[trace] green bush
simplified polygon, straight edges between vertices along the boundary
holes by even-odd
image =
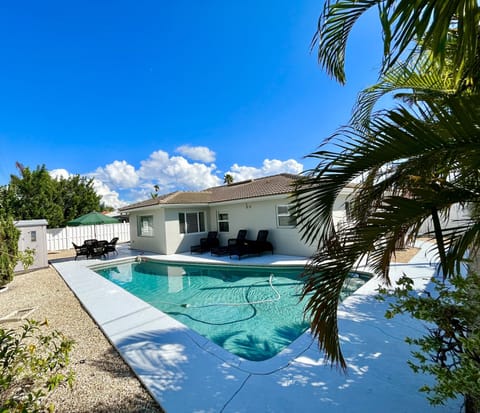
[[[0,328],[0,413],[13,412],[29,413],[34,412],[54,411],[54,405],[48,405],[48,397],[59,385],[67,385],[71,387],[73,383],[73,372],[67,368],[69,364],[69,355],[73,345],[73,341],[68,339],[56,330],[46,331],[47,322],[40,323],[29,319],[22,327],[16,330],[12,329],[6,330]]]
[[[0,288],[13,280],[14,274],[14,270],[18,262],[22,262],[25,270],[33,264],[35,251],[31,249],[27,249],[22,252],[18,250],[18,243],[20,235],[20,231],[15,227],[13,219],[10,217],[0,215]]]
[[[12,281],[14,273],[14,269],[19,260],[18,243],[20,232],[14,225],[12,217],[4,217],[0,216],[0,288]]]
[[[434,405],[444,404],[447,400],[463,396],[467,413],[480,412],[480,276],[472,273],[465,276],[456,276],[444,282],[432,279],[434,290],[420,294],[413,289],[413,281],[405,276],[400,279],[394,292],[380,289],[381,299],[388,296],[396,299],[386,314],[387,318],[406,313],[417,319],[428,322],[428,333],[421,337],[405,339],[409,343],[419,349],[411,352],[416,360],[408,362],[414,372],[422,372],[432,375],[435,379],[435,385],[425,385],[419,390],[425,392],[430,403]]]

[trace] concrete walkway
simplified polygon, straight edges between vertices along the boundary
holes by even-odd
[[[460,412],[461,400],[435,409],[418,390],[423,384],[432,382],[430,378],[412,372],[406,363],[412,349],[404,341],[404,337],[424,334],[424,328],[420,323],[407,317],[397,317],[392,320],[385,320],[384,315],[387,304],[379,302],[374,298],[379,281],[371,280],[339,306],[339,328],[343,351],[348,363],[347,376],[325,365],[315,342],[308,331],[281,353],[269,360],[258,362],[247,361],[233,355],[95,273],[88,267],[105,262],[98,260],[79,260],[52,263],[100,327],[153,396],[167,412],[310,412],[347,413]],[[391,276],[393,281],[405,273],[415,279],[416,288],[423,289],[434,272],[434,262],[429,251],[431,244],[418,244],[420,251],[409,263],[392,265]],[[171,256],[151,256],[169,261],[222,262],[244,265],[256,265],[303,264],[303,259],[296,257],[265,255],[241,260],[201,255],[180,254]],[[125,248],[120,251],[119,259],[124,260],[140,253]]]

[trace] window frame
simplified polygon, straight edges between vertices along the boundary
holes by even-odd
[[[185,235],[202,233],[206,232],[205,211],[178,211],[179,233]],[[192,223],[189,226],[188,220],[190,216],[190,218],[195,215],[196,219],[195,224],[197,228],[197,231],[189,231],[189,227]],[[183,219],[181,218],[183,214]]]
[[[137,218],[137,236],[140,237],[153,237],[154,235],[154,216],[152,215],[139,215]],[[144,229],[147,227],[143,225],[143,221],[148,223],[148,232],[144,232]]]
[[[292,208],[292,204],[280,204],[276,205],[276,216],[277,228],[295,228],[296,226],[296,220],[290,212]],[[287,218],[289,223],[286,225],[281,223],[281,219],[286,217]],[[287,208],[287,212],[280,212],[280,208]]]
[[[229,229],[229,213],[227,212],[222,212],[218,211],[217,214],[217,224],[218,232],[226,233],[230,232]],[[225,224],[226,225],[226,229],[221,227],[224,226],[221,224]],[[225,216],[226,214],[226,218],[221,217],[224,216]]]

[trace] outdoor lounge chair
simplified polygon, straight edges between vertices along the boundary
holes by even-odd
[[[273,246],[267,239],[269,230],[259,230],[256,240],[245,240],[237,245],[233,246],[229,249],[229,253],[230,257],[234,256],[238,256],[239,260],[242,256],[249,255],[260,255],[264,252],[269,251],[273,254]]]
[[[192,253],[203,253],[208,251],[208,253],[211,249],[219,246],[219,239],[217,238],[218,232],[216,231],[209,231],[207,237],[205,238],[201,238],[200,240],[200,244],[198,245],[191,246],[190,251]]]
[[[244,229],[240,229],[242,230],[239,230],[236,238],[230,239],[228,241],[228,247],[233,247],[240,244],[246,240],[247,232],[248,231]]]
[[[88,248],[85,244],[81,246],[78,245],[72,242],[74,248],[76,253],[75,260],[80,256],[85,256],[88,258],[89,253]]]
[[[111,241],[106,244],[104,249],[106,254],[108,255],[110,252],[114,253],[118,255],[118,251],[116,249],[116,245],[119,239],[118,237],[114,237]]]
[[[237,232],[237,237],[235,238],[228,239],[228,242],[226,246],[219,246],[212,248],[211,249],[211,254],[221,256],[225,255],[229,255],[230,251],[230,249],[234,247],[245,240],[247,234],[247,230],[243,229],[242,229]]]

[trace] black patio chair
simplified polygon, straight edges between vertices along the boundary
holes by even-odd
[[[228,240],[228,246],[231,247],[232,247],[241,243],[245,241],[246,239],[247,234],[247,230],[243,229],[242,229],[238,231],[237,236],[236,238],[232,238]]]
[[[72,242],[76,254],[75,259],[76,261],[79,256],[85,256],[88,258],[89,253],[88,248],[85,244],[80,246]]]
[[[227,244],[226,246],[218,246],[210,249],[211,254],[214,255],[220,256],[229,255],[230,249],[235,247],[238,244],[242,242],[246,239],[247,230],[243,229],[239,230],[236,238],[234,238],[228,239]]]
[[[116,249],[116,245],[119,239],[118,237],[114,237],[111,241],[106,244],[104,249],[106,254],[108,255],[111,252],[116,254],[117,255],[118,255],[118,251]]]
[[[238,256],[239,260],[242,256],[249,255],[260,255],[266,251],[271,251],[273,255],[273,246],[267,239],[269,231],[267,230],[259,230],[256,240],[245,240],[237,245],[232,247],[229,251],[230,257],[234,256]]]
[[[201,238],[200,240],[200,244],[198,245],[191,246],[190,251],[192,253],[199,253],[210,252],[211,249],[219,246],[219,239],[217,238],[218,232],[216,231],[209,231],[206,238]]]

